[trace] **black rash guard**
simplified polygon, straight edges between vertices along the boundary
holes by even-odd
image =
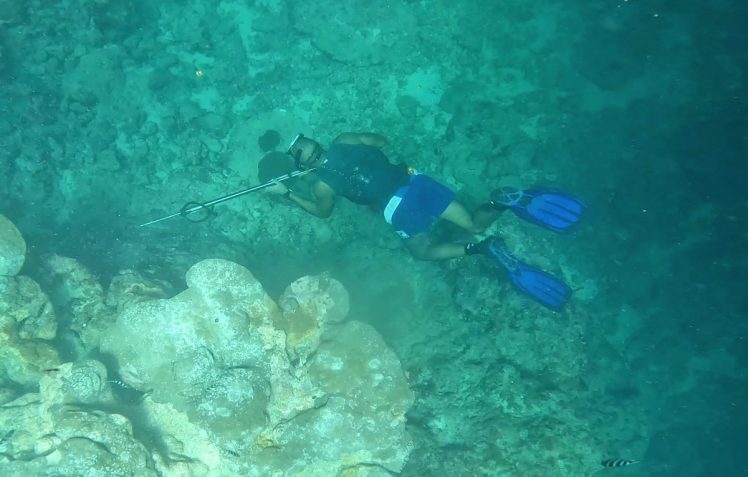
[[[379,148],[361,144],[333,144],[327,152],[325,161],[316,172],[317,176],[338,194],[356,203],[375,206],[382,210],[396,191],[401,187],[408,184],[410,179],[407,166],[391,164]]]

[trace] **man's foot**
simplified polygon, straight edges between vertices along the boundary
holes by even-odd
[[[465,255],[482,255],[492,257],[492,254],[490,250],[490,246],[492,242],[496,240],[501,240],[496,236],[491,236],[486,238],[479,242],[473,243],[469,243],[465,245]]]
[[[491,196],[490,204],[500,210],[504,210],[505,208],[516,207],[523,207],[531,200],[525,195],[524,191],[513,187],[503,187],[492,191]]]

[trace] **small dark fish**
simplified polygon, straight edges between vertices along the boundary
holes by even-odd
[[[621,467],[630,465],[638,463],[640,461],[620,458],[609,458],[602,461],[601,465],[605,467]]]
[[[55,372],[60,371],[60,368],[46,368],[41,370],[44,372]]]
[[[240,457],[240,454],[236,451],[227,447],[220,447],[221,452],[237,458]]]
[[[110,387],[115,396],[121,401],[132,404],[136,404],[141,402],[154,391],[151,389],[144,391],[137,389],[119,379],[111,379],[106,381],[114,386]]]

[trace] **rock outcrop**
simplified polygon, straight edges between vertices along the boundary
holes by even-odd
[[[42,369],[53,366],[60,362],[57,353],[48,341],[55,338],[57,331],[57,324],[54,310],[48,297],[37,283],[29,277],[17,274],[23,266],[25,259],[26,247],[24,239],[14,224],[0,214],[0,403],[15,396],[19,391],[19,387],[23,389],[36,385]]]
[[[112,411],[104,367],[101,363],[89,361],[80,364],[66,363],[43,375],[39,382],[39,392],[26,394],[0,408],[0,472],[7,477],[27,477],[33,475],[84,475],[88,477],[105,477],[135,475],[142,477],[156,477],[148,449],[133,436],[132,422],[127,418]]]
[[[343,323],[348,310],[348,296],[341,284],[328,277],[305,277],[291,284],[281,299],[283,310],[270,299],[249,271],[236,264],[221,260],[206,260],[193,266],[187,274],[188,289],[171,299],[148,301],[127,306],[101,340],[101,351],[116,358],[124,385],[147,395],[142,404],[152,424],[163,433],[166,452],[153,458],[163,475],[174,475],[186,466],[197,475],[207,475],[219,468],[222,475],[336,475],[345,470],[349,476],[372,475],[372,467],[397,472],[403,467],[412,446],[405,429],[405,414],[414,399],[395,355],[371,327],[354,321]],[[188,456],[189,462],[175,462],[174,455]]]
[[[21,234],[12,222],[0,213],[0,276],[12,276],[18,274],[24,264],[26,251],[26,244]]]
[[[76,259],[53,255],[41,262],[41,271],[47,278],[42,287],[26,276],[0,275],[0,474],[11,476],[42,475],[53,470],[61,475],[114,476],[230,476],[379,477],[401,471],[413,446],[405,427],[405,416],[414,398],[397,357],[373,328],[360,322],[346,320],[349,309],[348,294],[341,284],[327,275],[299,278],[288,287],[276,305],[247,268],[225,260],[203,260],[186,272],[187,289],[167,300],[169,285],[126,270],[114,278],[108,290]],[[8,238],[0,251],[8,272],[18,272],[23,264],[23,240],[9,221],[3,226]],[[56,338],[59,324],[63,336],[75,336],[76,361],[63,364],[51,341]],[[45,284],[58,311],[42,289]]]

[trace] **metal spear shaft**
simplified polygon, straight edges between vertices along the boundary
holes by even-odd
[[[277,182],[281,182],[292,178],[304,175],[316,170],[316,168],[311,168],[300,171],[293,171],[287,174],[280,176],[258,185],[245,189],[202,203],[191,202],[186,204],[180,211],[167,216],[161,217],[139,225],[139,227],[147,226],[159,222],[178,216],[184,217],[197,211],[209,208],[215,205],[235,198],[249,193],[258,190],[271,186]]]

